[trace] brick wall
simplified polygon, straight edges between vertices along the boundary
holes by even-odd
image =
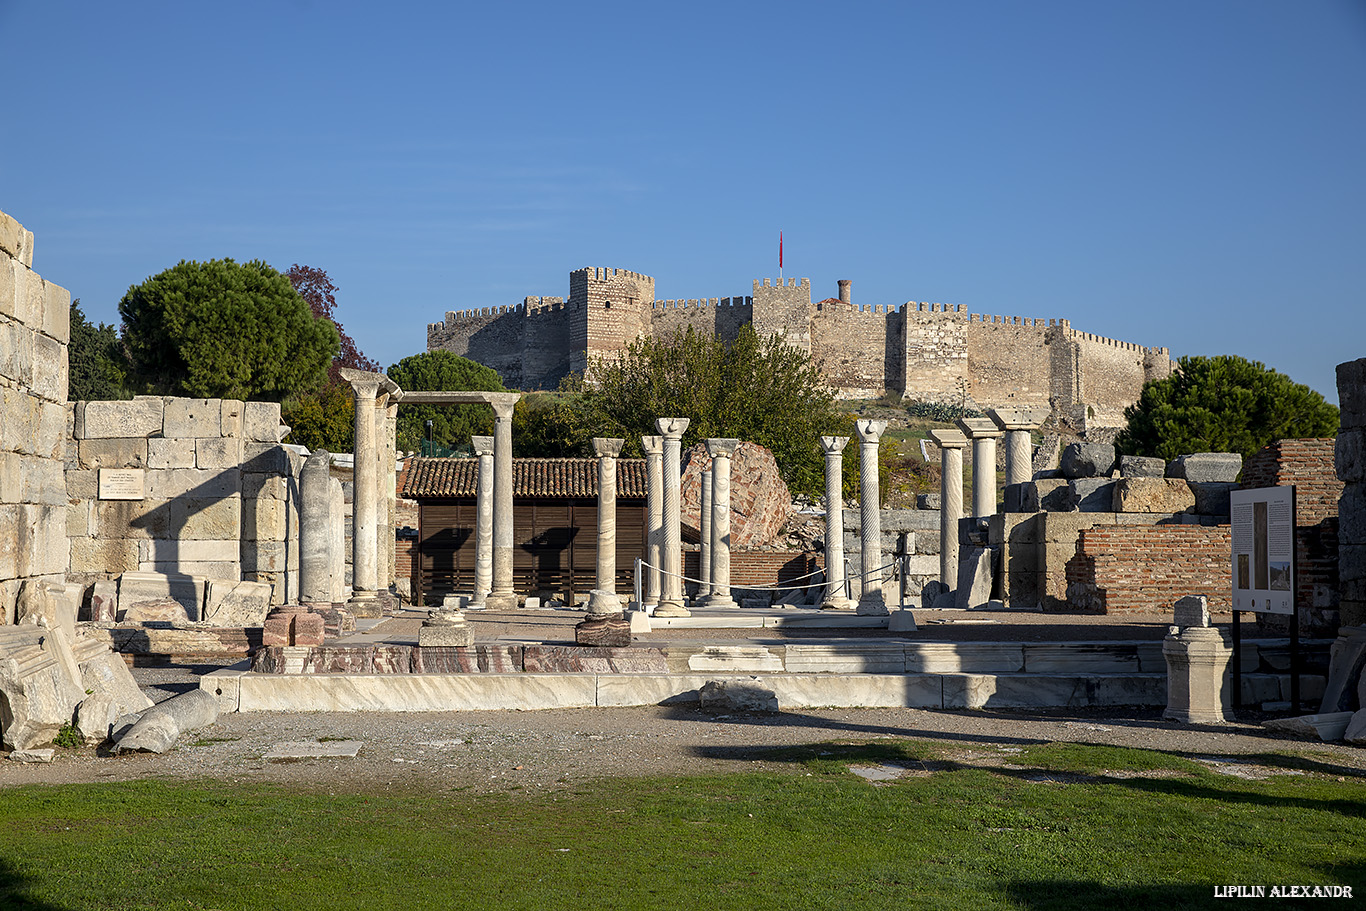
[[[1080,530],[1075,554],[1066,566],[1069,599],[1101,613],[1131,611],[1168,612],[1178,598],[1188,595],[1206,595],[1211,610],[1229,611],[1231,603],[1231,539],[1229,526],[1180,525],[1104,526]]]
[[[766,586],[797,584],[811,584],[811,579],[795,580],[824,567],[824,554],[819,552],[777,551],[733,551],[731,555],[731,587]],[[696,550],[683,552],[685,576],[698,579],[699,554]]]

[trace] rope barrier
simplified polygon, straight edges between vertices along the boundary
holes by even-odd
[[[730,588],[738,588],[755,591],[795,591],[804,590],[812,586],[806,585],[769,586],[765,585],[737,585],[732,584]],[[699,584],[715,584],[698,578],[688,577],[682,573],[675,573],[660,567],[656,567],[641,559],[637,565],[656,569],[661,575],[676,576],[684,582],[691,582]],[[833,581],[843,589],[852,580],[862,580],[867,574],[849,575]],[[870,572],[874,574],[884,570],[898,567],[899,563],[893,562],[876,568]],[[800,579],[823,573],[823,569],[797,578]],[[829,586],[831,582],[818,583],[824,587]]]

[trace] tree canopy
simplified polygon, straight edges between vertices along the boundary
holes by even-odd
[[[1226,354],[1214,357],[1181,357],[1178,369],[1166,378],[1145,383],[1138,402],[1126,409],[1127,427],[1117,436],[1116,445],[1123,454],[1154,456],[1170,460],[1182,454],[1209,451],[1239,452],[1245,458],[1278,439],[1335,436],[1340,412],[1317,392],[1258,362]]]
[[[317,318],[284,276],[260,260],[240,264],[231,259],[202,262],[184,261],[130,289],[119,304],[133,386],[157,394],[280,401],[291,393],[319,386],[339,345],[337,330],[330,320]]]
[[[108,324],[95,325],[89,322],[80,307],[80,299],[72,299],[69,312],[70,334],[68,350],[69,370],[68,399],[72,401],[89,401],[128,398],[123,367],[122,347],[114,327]]]
[[[757,443],[772,451],[785,481],[794,492],[817,494],[823,489],[824,463],[817,437],[847,431],[850,420],[835,409],[832,395],[806,355],[774,336],[760,338],[751,325],[745,324],[732,344],[689,328],[661,338],[645,337],[633,342],[616,361],[595,361],[591,371],[596,383],[583,394],[583,407],[595,425],[595,435],[625,437],[630,454],[640,455],[640,435],[656,435],[655,419],[662,416],[685,417],[691,421],[683,439],[685,447],[710,437],[732,437]]]
[[[426,437],[426,421],[433,423],[433,442],[440,447],[450,449],[467,447],[471,436],[491,434],[493,425],[492,410],[486,405],[400,405],[398,414],[397,445],[400,450],[415,451]],[[506,391],[496,370],[443,350],[437,350],[411,356],[390,367],[386,375],[406,391]]]

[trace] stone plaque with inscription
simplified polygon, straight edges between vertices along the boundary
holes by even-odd
[[[145,498],[145,469],[99,469],[99,471],[98,486],[98,499],[103,500],[141,500]]]

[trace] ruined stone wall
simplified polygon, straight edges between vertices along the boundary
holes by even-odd
[[[1112,427],[1125,426],[1124,409],[1137,400],[1146,379],[1165,376],[1171,371],[1169,366],[1162,372],[1159,362],[1164,359],[1170,365],[1165,349],[1153,349],[1082,332],[1073,332],[1073,339],[1078,349],[1080,391],[1078,404],[1087,406],[1086,423]]]
[[[1048,343],[1046,320],[1019,317],[971,314],[965,331],[970,397],[981,407],[997,407],[1011,405],[1049,405],[1052,388],[1052,351]]]
[[[65,534],[66,492],[62,474],[66,447],[69,317],[70,294],[66,289],[45,280],[32,269],[34,236],[11,217],[0,211],[0,626],[15,623],[16,599],[25,580],[64,582],[68,561],[68,545]]]
[[[898,337],[901,343],[901,361],[897,376],[889,381],[889,387],[914,401],[959,403],[968,385],[969,373],[969,351],[967,337],[969,315],[965,309],[954,305],[908,302],[902,310]]]
[[[893,305],[854,305],[836,301],[825,301],[815,305],[810,318],[810,350],[812,363],[830,385],[840,390],[840,396],[852,398],[876,398],[887,392],[888,378],[902,371],[901,365],[905,357],[899,329],[902,319]]]
[[[444,322],[428,324],[427,350],[447,350],[459,356],[468,358],[495,369],[510,388],[519,388],[523,380],[523,357],[525,342],[526,304],[519,306],[507,306],[446,312]]]
[[[772,279],[753,280],[753,322],[756,332],[761,336],[784,333],[787,343],[798,349],[809,352],[811,343],[811,313],[810,280],[806,278]]]
[[[664,338],[680,330],[691,328],[702,334],[713,334],[726,341],[733,341],[738,335],[741,326],[752,321],[752,298],[722,298],[654,301],[650,307],[650,334],[656,338]]]
[[[135,571],[188,575],[206,579],[263,582],[273,585],[272,604],[297,598],[300,454],[281,444],[280,406],[276,403],[142,396],[129,401],[75,402],[65,473],[65,533],[70,537],[70,580],[86,584]]]
[[[1074,556],[1067,564],[1067,586],[1081,585],[1093,590],[1092,604],[1105,613],[1129,611],[1166,611],[1178,599],[1187,595],[1205,595],[1211,610],[1226,611],[1231,609],[1231,538],[1229,526],[1178,525],[1098,526],[1080,530]]]

